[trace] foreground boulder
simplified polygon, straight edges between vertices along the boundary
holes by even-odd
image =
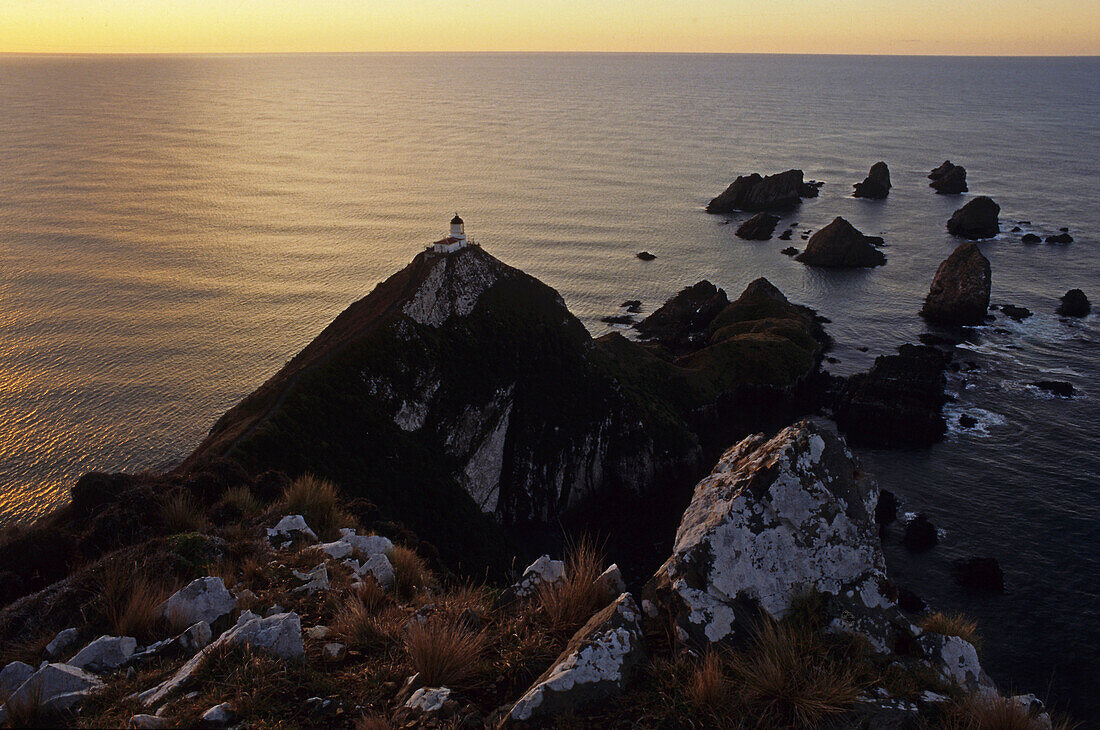
[[[37,708],[39,712],[48,715],[60,713],[73,709],[85,700],[90,695],[105,685],[92,674],[66,664],[46,664],[39,669],[16,690],[7,700],[7,708]]]
[[[803,197],[815,197],[818,193],[817,188],[814,184],[805,182],[803,171],[794,169],[785,172],[767,176],[762,176],[757,173],[739,177],[722,193],[710,201],[706,209],[708,213],[727,214],[737,211],[746,211],[751,212],[788,210],[797,206]]]
[[[164,601],[158,609],[158,614],[178,626],[188,626],[201,621],[213,625],[221,618],[232,612],[237,607],[237,600],[227,589],[222,578],[208,576],[194,580]]]
[[[938,442],[946,432],[946,422],[941,412],[947,399],[945,394],[947,358],[938,350],[930,346],[906,344],[901,346],[896,355],[878,356],[869,372],[850,376],[838,394],[833,416],[838,427],[853,444],[874,447],[923,447]]]
[[[1078,317],[1084,317],[1088,315],[1091,309],[1091,305],[1089,300],[1081,289],[1071,289],[1062,296],[1061,300],[1056,312],[1059,316]]]
[[[963,243],[938,268],[921,312],[924,318],[934,323],[948,325],[980,325],[985,321],[989,305],[991,285],[991,266],[975,243]]]
[[[991,238],[999,234],[999,218],[1000,206],[988,196],[978,196],[967,203],[953,214],[947,223],[947,229],[952,235],[973,240]]]
[[[942,165],[931,171],[927,178],[933,181],[929,184],[938,194],[960,194],[968,191],[966,180],[966,169],[960,165],[955,165],[949,161],[945,161]]]
[[[726,292],[705,280],[683,289],[659,308],[636,325],[636,329],[646,338],[655,339],[674,352],[693,348],[706,341],[710,324],[729,304]]]
[[[883,556],[873,515],[878,497],[878,487],[861,471],[840,438],[806,420],[782,430],[770,440],[761,435],[752,436],[726,451],[709,476],[699,483],[677,531],[673,554],[645,588],[647,616],[656,620],[662,612],[677,625],[685,638],[702,645],[747,636],[761,609],[777,619],[785,616],[799,597],[815,592],[823,598],[834,629],[865,634],[879,651],[890,648],[899,615],[890,597]]]
[[[509,710],[500,726],[509,726],[518,722],[530,722],[571,712],[585,704],[610,697],[622,691],[645,656],[640,612],[632,596],[625,592],[614,602],[592,617],[573,637],[554,663]]]
[[[769,240],[779,221],[779,217],[764,212],[760,212],[750,218],[739,226],[735,234],[739,237],[746,240]]]
[[[879,161],[872,166],[867,177],[860,183],[855,183],[853,196],[858,198],[885,199],[888,195],[891,188],[891,181],[888,167],[885,162]]]
[[[832,222],[812,235],[805,250],[794,259],[810,266],[834,268],[852,268],[873,267],[886,264],[886,257],[875,247],[883,245],[883,238],[864,235],[842,217],[836,217]]]
[[[70,666],[97,674],[111,671],[125,664],[133,655],[137,647],[137,641],[132,637],[101,636],[86,646],[66,663]]]

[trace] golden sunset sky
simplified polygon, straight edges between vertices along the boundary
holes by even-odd
[[[178,53],[406,51],[602,51],[837,53],[966,55],[1095,55],[1100,53],[1100,2],[1091,0],[697,0],[693,2],[646,0],[483,0],[479,2],[455,0],[0,0],[0,53]]]

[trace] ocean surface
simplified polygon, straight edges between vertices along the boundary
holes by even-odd
[[[64,500],[74,479],[84,471],[160,469],[186,456],[220,414],[272,374],[349,304],[406,263],[460,211],[470,235],[492,253],[555,287],[595,335],[624,299],[642,299],[647,313],[684,286],[708,278],[735,296],[758,275],[830,318],[837,374],[851,374],[929,330],[916,314],[937,266],[955,247],[943,224],[966,197],[934,195],[924,176],[946,158],[966,166],[971,194],[989,194],[1002,206],[1003,235],[981,245],[993,268],[993,302],[1028,306],[1036,315],[1019,324],[1004,319],[970,330],[957,358],[978,368],[952,377],[951,434],[929,450],[859,452],[882,486],[899,494],[904,512],[925,512],[944,531],[940,547],[915,558],[891,541],[886,547],[892,575],[940,609],[968,613],[983,626],[985,665],[1002,686],[1047,695],[1087,723],[1100,714],[1100,395],[1100,320],[1064,321],[1053,315],[1060,294],[1078,286],[1100,304],[1100,59],[1032,59],[675,55],[396,55],[143,57],[0,57],[0,522],[26,521]],[[872,271],[814,271],[778,253],[787,242],[742,242],[727,221],[702,210],[737,174],[793,168],[825,183],[820,196],[785,218],[780,228],[797,223],[793,244],[839,215],[887,242],[888,265]],[[950,581],[950,560],[972,554],[997,556],[1006,574],[1006,596],[974,596]],[[850,187],[880,158],[890,165],[894,188],[886,202],[853,200]],[[1068,225],[1074,244],[1026,246],[1008,229],[1025,219],[1024,232],[1053,233]],[[1048,396],[1028,383],[1052,379],[1069,381],[1080,392],[1071,400]],[[974,429],[956,427],[963,412],[979,419]],[[634,257],[642,249],[658,256],[648,264]]]

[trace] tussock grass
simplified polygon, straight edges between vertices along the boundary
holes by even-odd
[[[403,546],[395,546],[386,554],[394,570],[395,584],[394,588],[398,595],[406,599],[412,598],[416,593],[430,585],[432,579],[432,575],[425,561],[411,549]]]
[[[172,592],[172,586],[151,579],[139,571],[119,561],[113,561],[105,564],[99,574],[99,594],[96,600],[98,610],[116,636],[131,636],[141,640],[152,638],[161,622],[156,609]]]
[[[356,595],[350,595],[337,608],[333,615],[331,627],[336,634],[342,638],[349,648],[367,650],[398,642],[401,630],[408,615],[400,607],[392,606],[379,610],[370,608]]]
[[[1027,709],[1003,697],[992,696],[969,695],[947,706],[940,726],[946,730],[1040,730],[1043,726],[1036,719],[1031,717]],[[1062,720],[1054,723],[1055,730],[1069,730],[1074,726],[1066,721]]]
[[[588,619],[605,605],[607,596],[603,587],[596,582],[603,570],[604,557],[602,548],[589,538],[585,537],[567,547],[565,579],[552,584],[539,585],[538,598],[553,631],[564,633],[572,633],[582,626]]]
[[[855,669],[830,654],[820,635],[804,625],[775,621],[763,615],[746,650],[730,656],[729,666],[737,700],[763,726],[807,728],[816,727],[830,716],[844,711],[854,703],[862,687]]]
[[[432,617],[422,623],[412,623],[406,634],[406,648],[411,662],[426,686],[443,686],[454,687],[469,679],[481,669],[482,660],[488,643],[486,634],[481,631],[473,631],[454,617]]]
[[[338,489],[333,483],[310,474],[306,474],[293,481],[284,491],[283,504],[288,514],[301,514],[312,530],[320,537],[330,536],[349,519],[340,508],[340,494]]]
[[[161,505],[159,512],[161,520],[166,530],[172,534],[198,532],[204,531],[208,526],[208,521],[205,514],[186,493],[179,492],[165,499]]]
[[[244,518],[251,518],[257,516],[262,510],[262,506],[259,500],[251,491],[247,485],[240,485],[230,488],[224,492],[218,503],[218,507],[229,507],[236,511]]]
[[[389,596],[376,580],[368,575],[362,580],[353,585],[351,591],[352,596],[359,601],[370,614],[374,614],[389,601]]]
[[[686,688],[688,699],[694,707],[705,712],[716,713],[729,706],[731,691],[730,683],[721,656],[713,651],[708,651],[692,673]]]
[[[921,618],[919,625],[922,629],[947,636],[955,636],[963,639],[973,644],[976,648],[980,648],[981,640],[976,622],[961,614],[947,614],[940,612],[934,612]]]

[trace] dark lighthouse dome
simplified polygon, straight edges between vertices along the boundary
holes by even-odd
[[[456,213],[454,217],[452,218],[450,222],[452,225],[459,224],[459,225],[464,224],[463,219]]]

